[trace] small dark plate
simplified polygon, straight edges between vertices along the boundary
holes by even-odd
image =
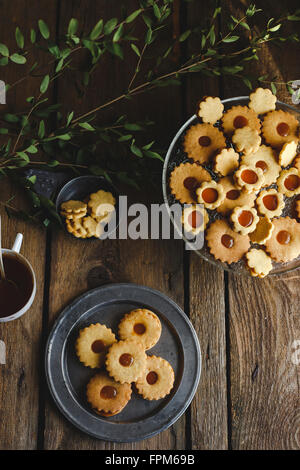
[[[84,294],[64,310],[56,322],[47,341],[45,362],[47,381],[54,400],[65,417],[81,430],[96,438],[116,442],[132,442],[148,438],[168,428],[182,415],[189,405],[197,389],[201,370],[201,353],[198,339],[192,325],[180,307],[165,295],[158,291],[134,284],[113,284],[95,289]],[[133,390],[131,400],[121,413],[109,418],[104,418],[95,413],[86,402],[85,393],[87,383],[97,371],[86,367],[79,362],[75,352],[75,343],[79,330],[92,323],[100,322],[111,328],[116,334],[118,324],[124,314],[136,308],[148,308],[158,315],[162,324],[162,334],[160,340],[147,354],[160,356],[169,361],[175,371],[175,381],[173,391],[164,399],[153,401],[145,400]]]
[[[116,200],[116,221],[115,230],[119,224],[119,209],[118,204],[119,194],[116,188],[103,177],[101,176],[86,175],[74,178],[66,183],[59,192],[56,199],[56,211],[60,216],[60,207],[62,203],[71,200],[83,200],[92,193],[96,192],[101,189],[112,193]],[[93,237],[83,240],[90,240],[95,238]]]

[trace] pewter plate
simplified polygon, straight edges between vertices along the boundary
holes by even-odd
[[[99,439],[116,442],[133,442],[148,438],[168,428],[185,412],[195,394],[199,381],[201,370],[201,355],[199,342],[194,329],[186,315],[179,306],[164,294],[150,288],[133,284],[122,283],[103,286],[88,292],[77,299],[63,311],[52,329],[46,347],[45,364],[47,381],[52,395],[59,409],[70,422],[85,433]],[[173,390],[167,398],[156,401],[146,401],[133,390],[131,400],[120,414],[106,419],[96,414],[86,402],[85,391],[87,383],[96,372],[82,365],[77,358],[74,345],[80,329],[92,323],[100,322],[108,326],[117,334],[118,323],[124,314],[135,308],[148,308],[158,315],[162,324],[161,340],[147,353],[163,357],[171,363],[175,373],[175,381]]]

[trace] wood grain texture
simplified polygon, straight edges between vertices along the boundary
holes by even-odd
[[[110,282],[127,281],[154,287],[166,293],[183,306],[182,245],[178,242],[141,240],[83,241],[74,240],[62,233],[54,232],[52,242],[49,329],[63,307],[80,294],[91,288]],[[44,445],[46,449],[176,449],[185,448],[185,421],[184,417],[168,430],[148,440],[133,444],[116,444],[98,441],[87,436],[77,430],[63,418],[51,400],[47,400]],[[74,99],[74,91],[68,83],[60,83],[58,87],[58,99],[63,99],[65,108],[83,112],[98,103],[108,100],[124,91],[124,87],[129,83],[137,60],[133,52],[129,60],[121,62],[118,58],[104,57],[103,65],[94,74],[91,84],[91,91],[82,99]],[[100,115],[100,120],[109,118],[113,120],[125,113],[131,115],[134,119],[143,120],[147,115],[157,122],[154,131],[156,140],[162,145],[176,129],[180,112],[179,90],[164,90],[154,102],[153,97],[140,95],[135,99],[106,112],[104,117]],[[60,13],[60,30],[65,30],[68,19],[72,17],[81,18],[80,28],[84,24],[86,30],[91,30],[98,18],[120,17],[120,9],[118,2],[100,1],[89,4],[88,10],[84,1],[63,2]],[[126,5],[129,14],[136,6],[136,1],[127,1]],[[157,114],[157,104],[159,100],[161,112]],[[171,101],[174,107],[168,106]]]
[[[300,444],[299,433],[300,414],[299,397],[299,367],[293,364],[291,358],[293,341],[300,338],[299,321],[300,302],[299,285],[300,274],[298,270],[287,275],[259,280],[236,276],[229,276],[230,342],[230,362],[232,429],[232,449],[299,449]],[[288,51],[265,48],[261,58],[257,65],[259,75],[267,73],[271,76],[277,76],[278,81],[286,81],[297,77],[300,71],[295,48],[289,44]],[[225,97],[245,94],[245,89],[225,80]],[[273,16],[282,14],[282,6],[269,1]],[[279,87],[278,98],[291,104],[291,99],[284,89]],[[237,16],[239,12],[240,2],[228,2],[232,4],[230,12]],[[287,6],[291,12],[296,8],[296,2],[290,1]],[[266,1],[262,5],[268,11]]]
[[[192,448],[197,449],[227,449],[227,411],[226,354],[225,323],[224,276],[222,271],[201,259],[194,253],[190,253],[189,286],[190,318],[196,330],[200,341],[202,356],[202,371],[199,388],[191,407],[191,432]],[[205,95],[220,96],[219,81],[215,78],[208,77],[200,79],[198,74],[193,74],[187,80],[187,113],[188,117],[195,113],[196,103]],[[205,22],[206,17],[208,22],[213,12],[213,5],[202,5],[199,9],[199,4],[195,2],[188,5],[187,20],[189,27],[194,27]],[[190,42],[189,46],[191,50],[196,45]]]
[[[42,321],[43,309],[45,249],[46,234],[42,229],[13,218],[8,218],[3,206],[0,206],[3,229],[2,238],[4,247],[11,247],[17,232],[24,233],[24,240],[21,252],[31,263],[36,274],[37,282],[37,294],[32,308],[21,318],[16,321],[0,324],[0,339],[5,342],[7,351],[6,364],[0,366],[0,449],[33,449],[37,447],[39,424],[39,399],[40,393],[39,382],[43,369],[43,352],[41,346]],[[30,26],[36,27],[39,17],[39,10],[33,4],[30,9],[24,2],[20,2],[16,10],[14,3],[7,1],[1,1],[0,31],[2,39],[11,51],[16,50],[15,36],[15,29],[17,25],[23,30],[27,31]],[[36,85],[28,80],[7,94],[7,107],[1,106],[1,111],[7,110],[16,111],[25,108],[25,97],[32,95]],[[17,207],[23,205],[24,195],[8,182],[0,179],[0,200],[5,201],[17,193],[12,203]],[[1,78],[7,83],[11,84],[23,75],[25,68],[18,66],[1,67]],[[55,1],[50,4],[43,0],[38,4],[48,19],[48,25],[53,20],[55,25]]]

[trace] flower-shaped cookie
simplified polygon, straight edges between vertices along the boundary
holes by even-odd
[[[298,142],[298,128],[299,124],[297,120],[291,113],[285,112],[281,110],[275,110],[277,111],[272,111],[266,114],[263,121],[262,130],[263,135],[267,143],[275,147],[280,147],[287,142],[294,140]]]
[[[246,155],[253,153],[257,151],[261,143],[261,138],[257,130],[253,130],[248,126],[236,129],[232,137],[232,141],[235,145],[238,151],[242,152]]]
[[[242,235],[246,235],[254,231],[259,220],[259,218],[255,209],[248,206],[242,206],[240,207],[235,207],[230,217],[232,223],[235,231],[241,233]]]
[[[277,158],[274,151],[271,147],[265,145],[261,145],[257,151],[248,155],[243,155],[241,158],[241,165],[253,165],[258,168],[262,169],[264,176],[264,181],[263,186],[268,186],[275,182],[277,179],[281,170],[280,166],[277,162]]]
[[[215,124],[222,117],[224,106],[221,101],[219,97],[212,97],[210,96],[205,98],[199,102],[196,114],[205,123]]]
[[[217,208],[217,212],[221,213],[225,215],[231,211],[234,207],[239,206],[245,205],[253,207],[256,196],[255,192],[248,193],[237,186],[234,182],[233,177],[224,177],[219,180],[219,184],[223,187],[225,194],[225,198],[222,204]]]
[[[268,89],[264,89],[260,87],[250,94],[249,108],[253,110],[256,114],[264,114],[270,111],[275,110],[276,100],[276,96]]]
[[[288,197],[292,197],[292,196],[300,194],[300,171],[296,169],[298,168],[291,167],[290,169],[282,171],[277,181],[278,191]]]
[[[206,232],[206,236],[207,244],[213,256],[217,259],[223,262],[227,262],[229,264],[239,261],[248,250],[250,246],[250,240],[248,235],[242,235],[232,230],[225,220],[217,220],[209,226]]]
[[[265,245],[267,251],[274,260],[278,262],[286,262],[292,260],[296,258],[300,255],[300,224],[295,220],[288,217],[281,217],[283,218],[273,219],[274,230],[270,239],[266,241]]]
[[[273,188],[261,191],[256,201],[257,206],[260,214],[268,216],[270,219],[274,217],[279,217],[283,211],[284,205],[283,194],[279,193],[276,189]]]
[[[181,220],[184,228],[184,231],[192,233],[196,235],[202,231],[204,231],[206,227],[209,220],[208,214],[205,208],[201,205],[193,205],[184,208]]]
[[[195,190],[199,187],[202,182],[207,181],[211,181],[211,177],[207,170],[206,170],[196,163],[181,163],[179,166],[175,167],[170,176],[169,187],[170,185],[171,192],[179,202],[189,204],[196,202],[196,195]]]
[[[224,113],[222,120],[222,125],[225,133],[230,135],[234,133],[236,129],[239,129],[247,126],[255,131],[260,132],[260,121],[254,111],[250,109],[246,106],[234,106]]]
[[[252,233],[249,234],[250,239],[252,243],[256,243],[261,245],[265,243],[271,236],[274,228],[274,226],[271,220],[266,216],[262,217],[260,217],[255,229]]]
[[[191,158],[195,161],[202,163],[208,162],[216,151],[218,151],[226,146],[225,138],[222,132],[215,127],[211,124],[197,124],[190,127],[186,133],[184,137],[184,150],[188,155]]]
[[[225,195],[223,187],[219,184],[214,181],[206,182],[201,184],[199,188],[196,189],[196,191],[198,202],[204,204],[205,207],[209,209],[214,209],[221,205],[224,199],[225,199]]]
[[[247,265],[252,276],[262,278],[269,274],[272,269],[272,261],[270,257],[261,249],[251,249],[246,255]]]
[[[253,165],[241,165],[239,169],[236,172],[234,176],[236,184],[241,188],[248,192],[258,191],[264,183],[264,175],[262,169]]]
[[[221,174],[222,176],[226,176],[233,173],[238,167],[239,165],[239,154],[232,148],[227,148],[222,150],[215,156],[214,161],[214,171],[217,173]]]
[[[296,156],[298,142],[293,140],[292,141],[285,143],[280,151],[278,159],[279,163],[282,167],[286,167],[290,165]]]

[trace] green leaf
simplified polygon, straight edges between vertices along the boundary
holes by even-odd
[[[279,24],[273,27],[268,29],[268,31],[275,32],[279,30],[281,26],[281,24]]]
[[[43,79],[40,86],[40,91],[41,93],[45,93],[47,90],[50,82],[50,78],[48,74],[43,78]]]
[[[134,154],[140,158],[144,157],[142,152],[135,144],[135,140],[133,140],[131,144],[130,149],[132,152]]]
[[[95,131],[96,129],[88,123],[86,122],[80,122],[79,125],[81,127],[84,129],[88,130],[89,131]]]
[[[122,142],[130,140],[133,137],[132,134],[128,134],[126,135],[121,135],[123,136],[119,137],[118,142]]]
[[[34,44],[36,41],[36,34],[35,30],[31,28],[30,33],[30,39],[32,44]]]
[[[126,123],[124,126],[124,127],[126,130],[135,131],[139,131],[143,130],[143,127],[138,124],[132,123]]]
[[[102,168],[96,165],[92,165],[89,167],[89,171],[93,174],[97,176],[101,176],[104,175],[105,172],[104,171]]]
[[[59,165],[59,161],[55,160],[51,160],[47,162],[47,165],[50,167],[55,167]]]
[[[122,59],[124,59],[124,56],[123,51],[121,47],[118,43],[113,43],[112,45],[111,52],[115,55]]]
[[[0,60],[0,66],[6,66],[8,63],[8,57],[2,57]]]
[[[252,90],[252,85],[250,80],[246,77],[245,78],[244,76],[243,81],[247,87],[251,90]]]
[[[32,145],[28,147],[25,151],[30,153],[33,154],[37,153],[38,151],[37,147],[34,145]]]
[[[14,123],[19,122],[19,117],[13,114],[9,113],[5,113],[3,117],[7,122]]]
[[[68,34],[71,35],[75,34],[78,28],[78,20],[74,18],[72,18],[69,23],[68,28]]]
[[[30,160],[28,156],[25,152],[17,152],[17,155],[21,158],[26,162],[30,162]]]
[[[9,51],[6,45],[5,45],[1,43],[0,44],[0,54],[4,56],[4,57],[8,57],[9,55]]]
[[[133,50],[138,56],[139,57],[141,56],[140,52],[137,46],[133,43],[131,43],[131,47]]]
[[[40,32],[44,39],[49,39],[50,35],[49,29],[47,25],[44,21],[45,20],[40,19],[38,22],[38,24]]]
[[[33,176],[27,177],[28,181],[29,181],[34,185],[36,183],[37,179],[36,175],[31,175]]]
[[[156,152],[151,151],[147,150],[146,152],[145,150],[145,154],[146,156],[151,158],[158,159],[163,162],[164,162],[164,159]]]
[[[64,141],[68,141],[72,138],[71,137],[68,133],[66,134],[57,135],[56,138],[57,138]]]
[[[123,24],[120,24],[119,28],[118,28],[113,37],[113,42],[117,42],[121,39],[123,32]]]
[[[157,4],[154,4],[153,6],[153,10],[155,15],[158,20],[162,19],[161,18],[161,13],[159,8]]]
[[[64,60],[62,57],[58,62],[55,70],[56,72],[56,73],[60,71],[61,70],[63,66]]]
[[[10,56],[11,61],[17,64],[25,64],[27,60],[26,59],[25,57],[16,53],[15,53]]]
[[[145,42],[146,44],[150,44],[151,42],[153,33],[151,29],[149,28],[147,31],[145,38]]]
[[[91,40],[93,40],[97,39],[100,35],[103,29],[103,19],[99,20],[91,32],[89,37],[90,37]]]
[[[125,23],[130,23],[136,19],[143,10],[141,9],[139,9],[137,10],[131,14],[125,19]]]
[[[186,31],[180,35],[179,40],[179,42],[183,42],[190,36],[191,32],[191,30],[188,30]]]
[[[229,43],[234,42],[238,40],[239,40],[239,36],[230,36],[230,37],[222,39],[222,42]]]
[[[290,21],[300,21],[300,16],[294,15],[290,15],[286,17],[288,18],[287,19]]]
[[[45,125],[43,120],[41,120],[39,124],[38,137],[41,139],[43,139],[45,135]]]
[[[0,134],[3,135],[8,134],[8,129],[6,128],[0,128]]]
[[[274,83],[272,81],[271,84],[270,83],[272,91],[275,96],[277,92],[277,89]]]
[[[104,33],[105,35],[109,35],[114,29],[116,26],[118,21],[117,18],[113,18],[108,21],[107,22],[104,27]]]
[[[72,120],[74,115],[74,111],[73,111],[69,113],[67,117],[67,127],[69,126]]]
[[[22,49],[24,48],[24,37],[22,33],[21,32],[19,27],[17,27],[15,33],[16,40],[17,44],[21,50]]]

